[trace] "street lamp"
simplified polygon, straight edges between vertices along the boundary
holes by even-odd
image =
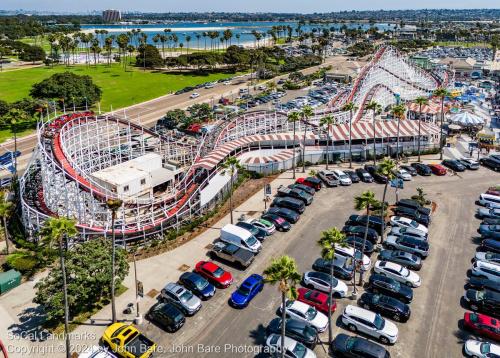
[[[139,283],[141,286],[141,290],[142,291],[142,284],[137,278],[136,254],[135,252],[134,252],[133,256],[134,270],[135,289],[136,299],[136,311],[135,324],[141,324],[142,322],[142,317],[140,313],[140,308],[139,303],[140,299],[139,288]],[[141,291],[141,293],[141,295],[144,294]]]

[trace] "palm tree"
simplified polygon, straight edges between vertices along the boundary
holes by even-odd
[[[186,53],[190,52],[189,51],[189,48],[190,42],[192,38],[192,37],[188,35],[188,36],[185,37],[186,45]]]
[[[272,285],[278,284],[281,295],[282,305],[281,343],[281,347],[284,347],[286,319],[286,298],[292,299],[296,299],[298,295],[296,288],[297,283],[301,281],[301,276],[298,270],[297,265],[294,259],[285,255],[278,258],[273,259],[270,264],[263,272],[265,279],[265,283],[268,283]],[[284,358],[285,350],[281,349],[281,357]]]
[[[356,105],[352,102],[348,102],[343,106],[341,110],[344,111],[349,111],[350,115],[349,126],[349,168],[352,168],[352,130],[353,112],[357,109]]]
[[[311,117],[313,116],[314,112],[312,107],[308,105],[307,105],[305,106],[304,106],[301,112],[304,124],[303,146],[302,154],[303,173],[305,173],[305,146],[306,140],[307,124],[307,120]]]
[[[449,92],[446,88],[440,87],[433,92],[433,95],[440,98],[441,104],[441,109],[440,130],[440,139],[439,137],[440,145],[440,160],[444,159],[443,158],[443,133],[444,111],[444,101],[445,97],[450,96]]]
[[[361,195],[354,197],[355,205],[355,209],[359,211],[366,209],[366,213],[367,217],[361,253],[363,253],[365,248],[367,238],[368,228],[369,228],[370,210],[373,205],[376,201],[374,192],[370,190],[366,190]],[[363,275],[364,271],[361,269],[360,278],[360,285],[363,286]],[[356,287],[356,283],[354,280],[354,288]]]
[[[419,105],[418,127],[418,162],[422,161],[421,160],[421,125],[422,117],[421,119],[422,113],[422,106],[427,104],[428,102],[428,98],[421,96],[420,96],[415,99],[415,103]]]
[[[293,123],[293,159],[292,163],[293,175],[293,179],[297,178],[296,177],[296,175],[295,156],[296,152],[295,148],[296,144],[296,123],[300,120],[300,116],[299,112],[295,111],[292,111],[288,113],[287,117],[288,121]]]
[[[48,248],[57,245],[59,250],[60,265],[62,274],[63,284],[64,308],[64,322],[66,350],[66,357],[71,358],[69,335],[69,308],[68,303],[67,282],[65,262],[65,255],[67,243],[67,238],[76,236],[79,232],[76,228],[76,221],[65,217],[61,217],[59,218],[50,218],[45,222],[41,232],[42,239]]]
[[[330,286],[329,290],[328,311],[328,321],[329,345],[332,341],[332,327],[331,322],[332,318],[331,311],[331,307],[333,299],[333,288],[334,266],[333,262],[335,258],[335,245],[340,245],[345,246],[346,236],[338,228],[334,227],[322,232],[319,240],[318,241],[319,246],[322,248],[321,257],[325,260],[330,261]]]
[[[9,235],[7,227],[7,223],[8,219],[12,214],[14,208],[14,204],[10,201],[7,200],[5,192],[0,192],[0,215],[2,219],[3,229],[4,227],[4,233],[6,245],[6,250],[7,256],[10,252],[9,251]]]
[[[335,118],[331,115],[326,115],[326,116],[320,119],[320,125],[326,127],[327,135],[327,147],[326,164],[326,168],[328,171],[329,165],[329,152],[330,134],[330,130],[332,125],[336,123],[336,122]]]
[[[399,162],[399,151],[400,145],[399,147],[400,139],[400,120],[403,119],[406,111],[406,108],[404,104],[399,104],[392,107],[391,112],[394,117],[397,118],[397,146],[396,157],[396,161]]]
[[[233,205],[232,200],[234,181],[234,176],[237,172],[237,171],[242,169],[241,165],[236,157],[228,157],[222,164],[221,166],[223,169],[222,173],[225,174],[226,172],[229,173],[230,177],[230,194],[229,198],[230,208],[230,221],[232,225],[233,223]]]
[[[115,263],[116,254],[115,235],[115,226],[116,214],[122,205],[123,201],[119,199],[109,199],[105,202],[107,207],[111,212],[111,219],[112,241],[112,262],[111,289],[112,318],[112,322],[116,323],[117,320],[116,315],[115,292],[115,270],[116,272]]]
[[[389,158],[385,158],[379,165],[377,169],[377,173],[383,175],[388,179],[385,183],[382,200],[382,218],[381,243],[384,243],[385,217],[385,201],[387,190],[388,185],[390,180],[394,179],[395,175],[394,176],[394,171],[396,168],[396,164],[393,160]]]
[[[374,158],[373,159],[374,165],[376,165],[376,114],[380,113],[382,110],[382,106],[378,103],[372,100],[366,105],[366,109],[368,110],[372,110],[373,116],[373,154]]]

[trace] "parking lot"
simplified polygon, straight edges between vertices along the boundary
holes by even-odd
[[[487,187],[498,183],[500,176],[482,167],[478,172],[464,172],[460,176],[430,177],[414,177],[413,181],[405,183],[405,189],[400,193],[400,197],[408,197],[414,194],[416,187],[423,187],[429,198],[437,203],[437,209],[434,213],[429,235],[431,247],[429,256],[418,273],[422,278],[422,286],[414,290],[415,297],[411,304],[412,316],[407,323],[398,323],[399,335],[397,344],[388,347],[393,357],[462,357],[462,344],[469,336],[458,328],[465,309],[460,306],[460,299],[463,294],[466,276],[476,245],[473,238],[478,222],[474,217],[475,208],[474,201]],[[275,316],[280,303],[280,295],[277,287],[268,286],[243,310],[232,309],[228,304],[228,298],[238,284],[252,273],[261,273],[273,257],[286,254],[296,258],[300,272],[309,271],[314,260],[319,257],[320,249],[316,243],[322,231],[333,226],[341,228],[349,215],[353,213],[353,197],[370,188],[380,199],[384,185],[357,183],[349,187],[325,188],[316,194],[313,204],[309,207],[289,233],[276,233],[265,241],[263,250],[247,270],[243,271],[220,264],[233,273],[236,282],[227,289],[219,289],[212,299],[203,303],[203,308],[193,317],[188,318],[183,328],[176,333],[170,335],[147,321],[141,325],[142,331],[161,346],[159,357],[190,357],[194,355],[233,357],[266,356],[258,354],[265,342],[265,327]],[[337,324],[334,328],[334,335],[340,332],[347,333],[344,329],[339,327],[338,318],[346,304],[357,304],[348,297],[337,301],[338,306],[334,316]],[[319,357],[325,356],[328,348],[326,344],[316,346],[315,351]],[[388,201],[395,202],[394,190],[389,190]],[[287,185],[292,182],[291,178],[278,180]],[[328,341],[326,332],[319,337],[324,342]],[[193,258],[193,264],[204,257]],[[372,264],[376,259],[376,253],[372,257]],[[353,288],[349,283],[349,292]]]

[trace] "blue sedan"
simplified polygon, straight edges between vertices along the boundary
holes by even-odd
[[[230,300],[230,304],[234,307],[238,308],[242,308],[246,307],[253,298],[263,289],[264,285],[264,281],[263,277],[257,274],[252,274],[239,286],[237,290],[232,293]]]
[[[481,224],[478,230],[479,233],[481,234],[482,238],[492,238],[498,240],[500,239],[500,225],[485,225]]]

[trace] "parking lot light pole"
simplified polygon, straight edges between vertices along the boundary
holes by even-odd
[[[138,284],[139,282],[137,278],[137,274],[136,257],[136,253],[133,254],[134,272],[135,289],[136,301],[136,312],[135,323],[137,324],[141,324],[142,322],[142,317],[140,313],[140,309],[139,300],[140,300],[139,295]]]

